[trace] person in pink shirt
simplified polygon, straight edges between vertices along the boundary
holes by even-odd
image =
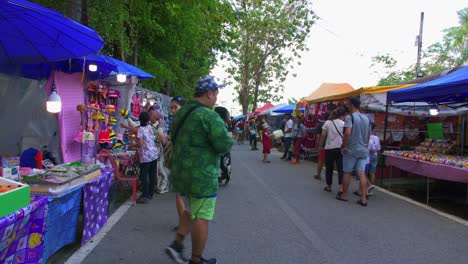
[[[272,139],[275,136],[270,132],[270,128],[268,124],[266,123],[265,122],[262,126],[263,130],[262,131],[262,137],[263,153],[264,159],[263,157],[263,161],[264,163],[268,163],[272,162],[268,159],[268,155],[270,154],[270,151],[273,146]]]

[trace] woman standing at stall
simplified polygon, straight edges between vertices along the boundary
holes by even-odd
[[[137,199],[136,203],[148,203],[153,197],[156,184],[157,163],[158,157],[158,151],[154,139],[154,135],[153,130],[150,124],[150,114],[147,112],[142,112],[139,116],[140,125],[138,128],[137,133],[136,140],[133,147],[137,148],[140,160],[140,176],[142,183],[142,195]]]

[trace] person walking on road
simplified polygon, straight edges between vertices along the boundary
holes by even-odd
[[[294,123],[289,113],[286,113],[284,117],[285,121],[286,121],[284,129],[284,147],[285,147],[283,156],[280,159],[290,161],[292,157],[292,153],[290,149],[292,142],[293,133],[293,129]]]
[[[360,112],[360,99],[356,97],[351,97],[349,100],[351,114],[346,117],[344,127],[343,143],[341,147],[341,151],[343,155],[343,168],[344,172],[343,189],[343,193],[339,193],[336,198],[342,201],[347,201],[347,198],[351,175],[354,169],[356,171],[360,180],[360,189],[364,190],[361,194],[361,199],[356,202],[362,206],[367,206],[367,180],[365,174],[365,168],[368,156],[368,146],[370,135],[370,122],[367,116],[361,113]]]
[[[194,100],[189,101],[183,108],[176,113],[173,122],[173,128],[171,132],[171,138],[173,146],[173,155],[177,159],[172,159],[171,166],[171,175],[173,179],[173,187],[175,191],[184,195],[185,209],[175,239],[166,249],[167,254],[178,263],[187,263],[183,253],[183,241],[185,237],[191,230],[192,246],[192,254],[188,264],[214,264],[218,262],[215,258],[207,259],[202,256],[208,236],[208,223],[213,219],[218,189],[218,177],[220,166],[220,155],[229,152],[233,144],[233,140],[229,135],[224,122],[217,113],[210,109],[216,104],[219,88],[224,87],[216,83],[212,76],[201,77],[196,83]]]
[[[272,138],[275,136],[270,132],[270,128],[268,124],[267,123],[263,123],[262,128],[263,128],[262,132],[262,136],[263,154],[264,157],[262,161],[264,163],[270,163],[272,162],[268,159],[268,155],[270,154],[270,151],[273,146]]]
[[[322,127],[322,131],[320,139],[318,152],[322,152],[324,143],[325,140],[325,155],[326,177],[326,187],[323,189],[328,192],[332,192],[333,174],[335,162],[337,168],[339,189],[338,194],[342,193],[343,169],[343,158],[341,153],[341,149],[343,134],[344,119],[345,115],[345,110],[341,108],[338,109],[333,111],[332,110],[329,120],[326,121]]]
[[[257,147],[257,134],[258,134],[257,130],[257,126],[256,121],[252,119],[253,120],[250,120],[248,128],[249,134],[250,139],[249,137],[250,142],[251,150],[258,150]]]
[[[221,164],[220,171],[220,175],[218,179],[218,183],[221,184],[227,185],[229,182],[231,178],[231,154],[232,153],[228,152],[226,153],[221,155],[220,164]],[[232,138],[232,132],[229,131],[230,122],[229,113],[229,111],[224,107],[218,106],[216,107],[215,107],[214,111],[218,113],[225,123],[228,133]]]
[[[294,145],[294,159],[289,162],[291,164],[299,164],[300,162],[300,155],[301,147],[303,140],[306,135],[306,129],[304,125],[302,123],[301,117],[297,115],[294,119],[293,139]]]

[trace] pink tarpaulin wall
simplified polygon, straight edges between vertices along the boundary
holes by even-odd
[[[47,94],[49,94],[53,83],[55,83],[57,92],[61,98],[62,104],[62,111],[58,114],[58,118],[60,135],[60,140],[63,163],[69,162],[78,161],[81,159],[81,144],[73,140],[75,136],[80,130],[80,113],[76,109],[77,104],[83,104],[84,100],[84,91],[83,84],[81,81],[82,76],[81,73],[69,74],[61,72],[55,72],[50,76],[46,86]]]

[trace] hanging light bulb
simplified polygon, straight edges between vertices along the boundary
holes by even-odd
[[[89,71],[92,72],[96,72],[98,68],[96,64],[89,64],[88,67]]]
[[[46,104],[47,111],[51,113],[59,113],[61,110],[62,105],[60,96],[57,94],[55,85],[52,85],[52,89],[47,101]]]
[[[116,75],[117,81],[121,83],[126,82],[127,76],[124,74],[118,74]]]
[[[439,114],[439,108],[438,110],[437,106],[433,105],[435,106],[433,106],[429,109],[429,113],[431,116],[435,116]]]

